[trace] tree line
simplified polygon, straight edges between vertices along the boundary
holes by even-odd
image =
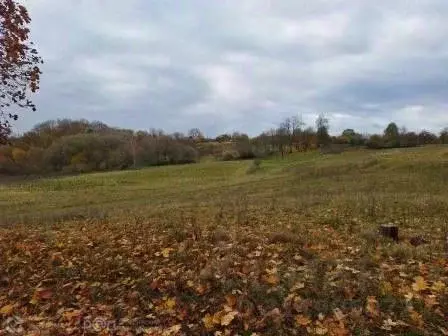
[[[286,118],[279,126],[252,138],[244,133],[222,134],[214,138],[208,138],[197,128],[192,129],[185,134],[179,132],[168,134],[159,129],[136,132],[132,130],[110,127],[103,123],[67,119],[47,121],[39,124],[21,136],[11,137],[8,144],[0,146],[0,175],[21,175],[34,174],[39,175],[57,173],[85,173],[95,171],[118,170],[162,165],[195,163],[205,156],[211,156],[219,160],[231,160],[250,159],[278,154],[283,157],[294,152],[330,148],[329,153],[334,148],[361,147],[375,149],[410,147],[431,144],[448,144],[448,127],[437,135],[428,131],[414,132],[399,127],[394,123],[389,123],[382,134],[364,135],[352,129],[346,129],[338,136],[331,136],[329,132],[329,120],[322,115],[317,118],[315,127],[307,126],[297,117]]]

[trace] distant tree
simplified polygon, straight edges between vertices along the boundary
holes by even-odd
[[[295,150],[300,150],[301,146],[302,138],[303,128],[305,125],[301,117],[295,116],[294,115],[291,119],[292,134],[291,141],[291,147],[293,146],[297,149]]]
[[[282,144],[289,147],[289,153],[292,153],[293,149],[293,143],[294,127],[293,122],[291,118],[287,118],[281,123],[280,127],[281,131],[281,135],[285,138],[282,140]]]
[[[355,130],[351,129],[346,129],[342,132],[341,137],[345,139],[345,142],[342,143],[346,143],[349,144],[352,146],[359,146],[364,144],[365,140],[362,134],[356,132]]]
[[[420,145],[435,144],[437,144],[439,141],[438,137],[435,134],[425,130],[422,130],[418,135],[418,141]]]
[[[367,148],[374,149],[380,149],[385,147],[384,137],[380,136],[382,135],[375,134],[371,136],[370,136],[366,143]]]
[[[400,134],[398,126],[394,122],[390,122],[384,131],[384,145],[387,147],[391,148],[395,148],[400,146]]]
[[[417,133],[413,132],[409,132],[405,130],[401,131],[400,132],[400,147],[414,147],[418,146],[419,142],[418,136]]]
[[[231,135],[227,134],[222,134],[218,136],[217,136],[215,140],[218,142],[227,142],[231,141],[232,137]]]
[[[243,141],[247,141],[249,140],[249,136],[247,134],[238,132],[234,132],[231,137],[231,140],[235,142]]]
[[[448,127],[446,128],[445,128],[440,132],[440,136],[439,137],[440,143],[444,144],[448,144]]]
[[[384,136],[388,138],[394,138],[398,137],[399,133],[399,130],[397,124],[393,122],[392,122],[388,124],[388,125],[384,131]]]
[[[315,131],[312,127],[308,127],[303,131],[302,140],[303,147],[305,151],[309,150],[310,149],[314,147],[312,146],[317,146],[317,136]]]
[[[316,129],[317,145],[319,146],[323,146],[328,145],[331,139],[329,133],[329,120],[322,114],[320,114],[317,119],[316,122]]]
[[[5,142],[7,137],[11,131],[11,120],[17,120],[18,114],[14,112],[10,112],[13,105],[22,108],[29,108],[35,111],[35,106],[28,97],[30,92],[36,92],[39,88],[40,73],[39,65],[43,62],[37,51],[29,40],[29,25],[31,20],[27,10],[24,6],[19,4],[14,0],[0,0],[0,141]]]
[[[172,134],[172,137],[174,140],[181,141],[185,139],[185,135],[183,133],[179,132],[176,132]]]
[[[202,132],[197,128],[193,128],[188,131],[188,137],[192,140],[197,142],[200,141],[204,140],[205,137],[204,136]]]

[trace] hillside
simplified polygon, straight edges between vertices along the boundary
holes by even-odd
[[[422,335],[448,334],[448,263],[446,257],[445,236],[448,231],[448,146],[439,146],[377,151],[355,150],[336,155],[321,155],[315,151],[261,160],[259,164],[251,161],[206,162],[190,165],[179,165],[9,183],[0,187],[0,320],[19,315],[24,329],[48,331],[52,334],[102,334],[191,335],[303,335],[387,335],[391,334]],[[376,231],[379,224],[396,223],[401,233],[398,243],[379,237]]]

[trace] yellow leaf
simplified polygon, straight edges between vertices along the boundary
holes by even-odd
[[[212,320],[214,324],[219,324],[221,323],[221,319],[222,317],[226,312],[224,311],[220,311],[216,313],[212,316]]]
[[[393,292],[393,288],[391,283],[386,281],[387,282],[381,282],[380,286],[381,294],[384,295],[385,295],[389,293]]]
[[[175,299],[169,298],[165,301],[164,306],[169,310],[173,310],[176,305],[176,303]]]
[[[221,317],[221,323],[219,323],[223,326],[228,326],[233,320],[238,313],[237,311],[233,311],[229,312]]]
[[[268,284],[272,285],[276,285],[278,284],[280,280],[278,276],[275,274],[268,274],[263,277],[263,280]]]
[[[443,282],[439,281],[436,282],[432,285],[431,290],[437,292],[442,292],[446,287],[446,286]]]
[[[0,314],[3,315],[11,315],[12,312],[14,308],[14,305],[10,304],[5,306],[0,309]]]
[[[302,326],[306,326],[309,325],[312,321],[306,316],[302,315],[298,315],[295,317],[295,321],[298,325]]]
[[[161,254],[162,254],[164,258],[168,258],[170,254],[174,249],[172,248],[164,248],[163,250],[162,248]]]
[[[419,276],[413,279],[415,280],[415,281],[412,286],[413,290],[417,292],[426,290],[428,287],[427,283],[423,277]]]
[[[206,316],[202,318],[202,322],[203,322],[206,329],[210,331],[211,330],[215,327],[214,326],[213,318],[210,314],[206,314]]]
[[[82,314],[81,310],[74,310],[70,311],[66,311],[63,313],[63,317],[68,321],[72,321],[77,319],[81,317]]]

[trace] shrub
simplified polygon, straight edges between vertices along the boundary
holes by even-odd
[[[240,158],[238,152],[231,150],[233,151],[224,151],[222,154],[221,158],[223,161],[227,161],[238,160]]]

